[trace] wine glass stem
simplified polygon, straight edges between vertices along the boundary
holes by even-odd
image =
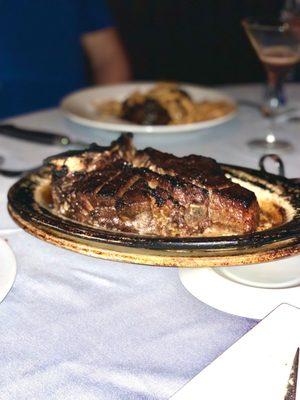
[[[274,144],[276,141],[276,136],[275,136],[277,125],[276,126],[276,121],[273,114],[269,117],[269,121],[267,130],[267,134],[265,139],[268,144]]]
[[[284,92],[284,86],[285,78],[286,74],[281,74],[277,72],[267,69],[267,81],[266,100],[267,104],[273,112],[275,114],[278,109],[286,104],[286,98]]]

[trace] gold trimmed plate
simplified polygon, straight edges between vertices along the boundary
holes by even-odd
[[[51,208],[50,183],[50,175],[48,167],[43,167],[19,180],[10,190],[8,196],[8,209],[13,219],[27,232],[45,241],[76,252],[96,257],[117,261],[160,266],[185,267],[207,267],[251,264],[269,261],[298,254],[300,253],[300,185],[295,181],[261,171],[226,165],[222,165],[226,175],[236,182],[255,192],[263,212],[263,216],[261,226],[255,233],[243,235],[203,236],[186,238],[144,236],[128,233],[103,230],[80,224],[74,221],[68,220],[54,214]]]

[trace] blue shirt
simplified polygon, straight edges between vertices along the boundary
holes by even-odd
[[[87,84],[87,73],[86,62],[80,42],[80,36],[86,32],[90,32],[111,26],[112,22],[110,16],[103,0],[0,0],[0,118],[41,108],[55,106],[62,96]]]

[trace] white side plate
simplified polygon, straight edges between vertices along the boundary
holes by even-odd
[[[17,268],[16,267],[16,262],[15,257],[11,249],[7,243],[2,239],[0,239],[0,303],[4,299],[13,285],[16,275]]]
[[[99,103],[110,100],[115,100],[122,101],[132,93],[137,90],[144,92],[152,88],[155,82],[138,82],[134,83],[94,87],[74,92],[62,99],[60,106],[62,110],[69,119],[76,123],[89,127],[96,128],[102,130],[118,132],[130,132],[142,134],[156,134],[179,133],[183,132],[194,131],[219,125],[231,119],[236,115],[236,111],[231,112],[222,117],[206,121],[179,125],[158,125],[144,126],[135,124],[119,119],[111,117],[111,118],[106,117],[105,119],[98,114],[95,106],[95,102]],[[195,101],[208,100],[226,101],[235,104],[234,100],[230,97],[223,93],[215,90],[209,89],[195,85],[183,84],[178,83],[183,90],[188,92]]]
[[[179,274],[181,281],[185,287],[191,294],[204,303],[221,311],[240,316],[258,319],[262,319],[272,310],[282,303],[288,303],[300,307],[300,286],[293,286],[299,284],[300,268],[300,257],[293,257],[289,259],[285,259],[264,264],[260,264],[247,267],[208,268],[190,269],[180,269]],[[289,274],[284,277],[280,274],[271,281],[272,271],[274,272],[282,264],[286,265],[286,269]],[[263,273],[254,275],[260,268]],[[246,268],[245,273],[241,272],[242,268]],[[254,272],[250,273],[252,266]],[[237,268],[236,275],[233,271]],[[298,278],[296,273],[298,268]]]
[[[1,176],[0,179],[0,186],[1,190],[0,197],[0,234],[4,235],[6,234],[10,234],[21,230],[21,229],[13,220],[10,216],[7,209],[7,193],[9,189],[15,181],[9,178],[8,178]]]

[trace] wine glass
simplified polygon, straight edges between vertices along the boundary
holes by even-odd
[[[300,40],[298,35],[296,35],[295,31],[287,21],[278,20],[265,17],[259,18],[247,18],[241,22],[246,32],[248,37],[265,69],[267,77],[267,86],[265,98],[265,105],[269,111],[269,131],[265,139],[255,139],[248,142],[249,146],[262,149],[287,149],[292,147],[291,142],[276,139],[275,134],[277,127],[276,119],[283,111],[287,111],[286,104],[286,98],[284,90],[284,83],[289,73],[300,60]]]

